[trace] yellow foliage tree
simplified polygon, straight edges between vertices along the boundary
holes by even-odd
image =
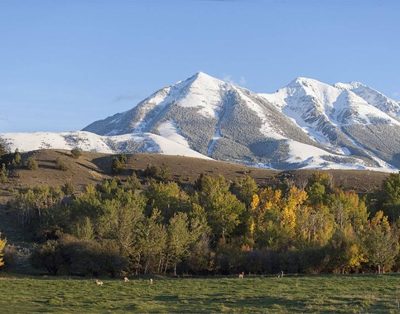
[[[3,261],[4,253],[4,249],[6,245],[6,240],[0,239],[0,267],[4,266],[4,259]]]
[[[307,193],[303,190],[296,188],[298,187],[292,186],[289,191],[284,205],[283,205],[280,222],[282,228],[284,228],[288,236],[294,237],[295,233],[296,223],[296,217],[300,209],[303,204],[307,199]]]

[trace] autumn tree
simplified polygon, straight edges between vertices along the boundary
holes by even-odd
[[[242,202],[248,207],[250,206],[253,199],[253,196],[257,193],[258,189],[258,188],[257,184],[253,178],[249,176],[245,176],[235,181],[232,187],[232,191],[234,195],[236,195],[238,199]]]
[[[0,239],[0,269],[3,265],[4,267],[4,251],[6,244],[6,240],[5,240],[1,238]]]
[[[330,266],[334,272],[339,273],[346,273],[358,270],[363,263],[367,262],[367,258],[365,250],[363,245],[361,241],[350,225],[347,225],[346,227],[336,230],[329,242],[328,248],[330,256]]]

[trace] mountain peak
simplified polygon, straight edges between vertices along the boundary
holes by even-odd
[[[309,87],[333,87],[330,85],[325,83],[318,80],[306,77],[302,77],[300,76],[291,81],[286,87],[293,88],[303,87],[301,88]]]
[[[204,81],[221,81],[221,80],[206,73],[201,71],[197,72],[188,79],[188,80],[195,81],[199,81],[197,80]]]

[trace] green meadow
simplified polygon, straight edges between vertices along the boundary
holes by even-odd
[[[39,277],[35,278],[4,277],[0,279],[0,305],[1,313],[32,313],[39,312],[62,313],[115,313],[138,312],[194,312],[198,313],[223,312],[252,313],[275,312],[279,313],[292,312],[377,313],[400,312],[400,275],[370,275],[336,276],[325,276],[286,277],[280,278],[271,277],[223,278],[186,278],[182,279],[154,278],[153,285],[146,279],[133,279],[126,283],[121,280],[103,280],[103,286],[97,286],[94,280],[87,279]]]

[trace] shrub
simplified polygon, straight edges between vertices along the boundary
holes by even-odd
[[[8,177],[9,173],[4,163],[1,165],[0,172],[0,183],[4,183],[8,181]]]
[[[159,174],[159,168],[156,166],[150,164],[149,163],[143,173],[145,177],[152,178],[156,178]]]
[[[95,241],[79,240],[71,236],[66,236],[58,241],[50,240],[36,248],[32,254],[30,260],[33,267],[40,269],[44,269],[54,276],[62,271],[70,275],[90,275],[92,276],[107,275],[114,277],[121,273],[126,264],[124,258],[119,253],[116,247],[109,243],[102,244]]]
[[[57,274],[62,266],[63,262],[63,258],[61,254],[61,251],[59,242],[54,240],[50,240],[45,243],[35,248],[30,258],[31,265],[36,268],[40,269],[44,269],[52,275],[57,275]]]
[[[111,168],[112,173],[114,174],[118,174],[122,172],[125,167],[125,165],[127,161],[127,156],[123,154],[122,154],[113,158]]]
[[[74,193],[75,189],[73,185],[70,181],[68,181],[62,186],[62,190],[65,195],[72,195]]]
[[[62,159],[58,157],[56,160],[56,165],[57,169],[64,171],[67,171],[68,170],[68,166],[67,165]]]
[[[82,154],[82,150],[76,147],[77,148],[75,148],[71,150],[71,154],[73,158],[78,159]]]
[[[22,158],[20,152],[16,148],[14,155],[12,163],[15,166],[19,166],[21,164]]]
[[[26,162],[26,167],[30,170],[37,170],[38,168],[38,164],[36,160],[35,160],[32,156],[28,158]]]

